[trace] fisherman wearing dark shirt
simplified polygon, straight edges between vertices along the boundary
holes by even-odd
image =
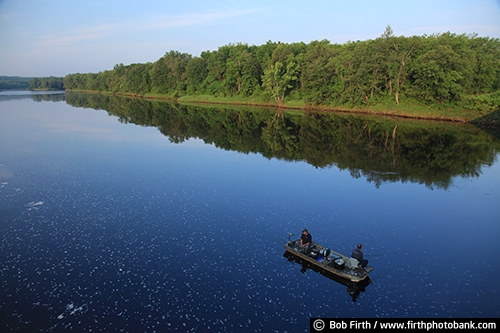
[[[305,230],[302,230],[302,234],[300,237],[299,244],[301,249],[307,254],[311,248],[312,244],[312,237],[308,230],[307,229],[303,229]]]
[[[301,247],[305,247],[311,245],[312,240],[312,236],[309,233],[307,229],[304,229],[301,236],[300,243]]]
[[[363,256],[363,252],[361,251],[362,245],[363,244],[358,244],[356,249],[353,250],[351,256],[353,258],[357,259],[359,263],[359,266],[364,269],[368,263],[368,260],[364,259]]]

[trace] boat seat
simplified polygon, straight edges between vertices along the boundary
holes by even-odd
[[[357,259],[350,257],[352,258],[348,258],[350,259],[350,264],[351,268],[358,268],[359,262]]]

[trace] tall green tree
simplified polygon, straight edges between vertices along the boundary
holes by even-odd
[[[300,77],[301,85],[303,88],[303,97],[306,102],[314,104],[327,104],[331,103],[335,100],[336,96],[340,94],[344,88],[337,72],[338,66],[337,59],[339,48],[337,45],[331,45],[327,39],[322,41],[314,41],[309,44],[305,53]]]
[[[259,66],[252,52],[252,50],[247,44],[238,44],[236,45],[230,45],[228,57],[226,60],[226,67],[223,84],[230,95],[235,95],[235,94],[247,96],[251,95],[255,91],[259,84]]]
[[[388,25],[380,38],[376,40],[380,46],[380,53],[376,53],[380,56],[381,69],[385,78],[385,86],[383,90],[390,96],[393,96],[396,103],[398,106],[400,103],[400,94],[403,89],[404,85],[407,80],[407,66],[411,60],[414,47],[411,43],[412,40],[407,38],[394,36],[392,28]]]
[[[263,84],[268,90],[278,106],[282,106],[287,90],[291,88],[293,82],[297,80],[296,74],[298,71],[298,66],[297,61],[294,55],[290,54],[284,63],[280,61],[278,61],[271,65],[264,71]]]
[[[210,51],[202,52],[201,57],[206,60],[207,70],[207,75],[203,83],[204,90],[210,94],[217,95],[225,96],[229,93],[226,90],[229,85],[223,85],[226,75],[226,62],[229,57],[230,46],[226,45],[225,46],[219,47],[217,51]]]
[[[436,45],[436,47],[429,50],[420,56],[414,64],[412,74],[413,82],[419,97],[427,101],[451,101],[461,98],[464,92],[463,86],[460,85],[464,74],[459,68],[462,61],[459,55],[448,45]]]
[[[125,73],[124,73],[122,82],[120,86],[120,92],[131,93],[144,94],[150,92],[151,87],[150,78],[150,70],[153,64],[148,63],[144,64],[134,64],[127,66]]]
[[[184,80],[186,83],[186,92],[189,94],[194,94],[202,92],[202,84],[206,77],[208,72],[207,67],[206,60],[200,57],[193,57],[187,62],[184,74]]]
[[[500,89],[500,57],[499,53],[500,47],[500,39],[496,38],[478,38],[476,34],[469,36],[469,42],[470,48],[474,51],[475,57],[474,72],[472,78],[472,83],[467,87],[468,93],[477,94],[484,92],[493,92]]]
[[[181,53],[177,51],[170,51],[154,63],[151,69],[150,75],[151,81],[151,90],[153,93],[164,94],[179,94],[183,88],[182,79],[184,78],[184,74],[187,64],[192,56],[186,53]]]

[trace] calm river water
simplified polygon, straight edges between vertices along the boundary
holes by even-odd
[[[49,332],[83,331],[128,332],[308,332],[310,317],[447,318],[483,318],[500,316],[498,277],[500,272],[500,186],[499,139],[469,126],[433,125],[411,131],[409,123],[383,124],[374,119],[349,118],[348,123],[364,122],[365,126],[348,130],[343,125],[332,131],[334,119],[285,113],[265,118],[266,111],[233,111],[176,107],[164,102],[101,97],[97,100],[65,94],[32,95],[0,93],[0,318],[2,331]],[[315,241],[347,254],[360,242],[373,268],[372,281],[354,301],[346,286],[311,270],[301,272],[302,266],[283,257],[287,231],[299,235],[302,228],[308,228]],[[416,147],[425,135],[427,150]],[[316,149],[312,142],[316,140],[329,143]],[[380,131],[380,143],[376,138],[380,126],[392,129]],[[328,121],[329,125],[320,131],[317,127]]]

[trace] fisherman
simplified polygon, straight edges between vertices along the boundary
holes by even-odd
[[[303,229],[302,234],[300,240],[300,247],[305,249],[305,252],[308,253],[310,248],[312,245],[312,236],[308,231],[307,229]]]
[[[362,246],[362,245],[360,242],[357,246],[357,248],[352,251],[351,257],[357,259],[359,267],[363,269],[367,266],[368,262],[368,260],[364,259],[363,254],[362,250],[361,252]]]

